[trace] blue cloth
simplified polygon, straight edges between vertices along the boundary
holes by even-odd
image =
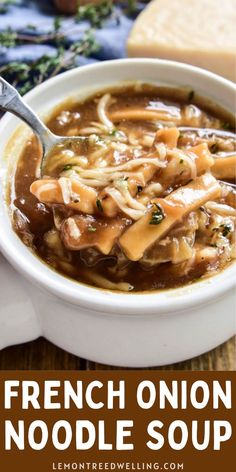
[[[8,6],[6,13],[0,14],[0,32],[5,30],[9,27],[14,31],[21,31],[21,33],[34,34],[28,25],[35,25],[39,34],[45,34],[50,33],[53,29],[54,18],[58,15],[51,1],[46,0],[38,1],[30,0],[26,1],[22,0],[17,0],[16,4]],[[133,23],[134,17],[127,16],[120,6],[116,6],[113,15],[105,21],[101,29],[96,29],[95,36],[100,47],[98,51],[88,58],[78,56],[76,59],[76,65],[82,65],[94,61],[121,58],[125,57],[126,53],[125,48],[126,40]],[[30,43],[11,48],[7,48],[0,45],[0,65],[6,64],[13,61],[22,62],[30,62],[38,59],[44,55],[52,55],[56,53],[56,49],[53,43],[46,40],[44,44],[38,44]],[[83,37],[84,31],[91,25],[87,22],[76,23],[72,17],[64,17],[62,24],[62,32],[65,31],[67,40],[69,45],[79,40]],[[140,11],[144,5],[140,2],[138,8]]]

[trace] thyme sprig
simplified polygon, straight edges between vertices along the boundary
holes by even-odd
[[[64,70],[68,70],[72,68],[76,65],[76,59],[78,55],[88,56],[97,51],[99,47],[95,40],[92,31],[88,30],[82,39],[72,45],[67,50],[64,46],[58,47],[56,54],[52,56],[45,55],[30,64],[13,62],[0,67],[0,74],[8,81],[18,88],[20,93],[24,94],[34,87],[42,82],[46,79],[55,75]]]
[[[3,14],[7,12],[8,11],[8,7],[12,5],[16,4],[16,0],[0,0],[0,14]]]
[[[17,42],[17,33],[12,31],[13,30],[9,27],[4,31],[0,32],[0,46],[2,46],[8,48],[14,48]]]
[[[37,27],[34,25],[29,25],[23,30],[15,32],[9,27],[0,33],[0,46],[7,48],[13,48],[17,46],[29,43],[42,44],[53,43],[56,48],[56,53],[53,55],[44,55],[35,61],[30,63],[24,62],[20,63],[16,62],[11,62],[0,67],[0,74],[8,81],[18,88],[19,92],[23,94],[46,79],[54,76],[62,71],[71,69],[76,66],[76,61],[78,54],[86,57],[91,55],[98,51],[99,46],[95,39],[94,31],[91,27],[85,32],[82,39],[70,45],[69,44],[66,36],[67,32],[66,28],[62,29],[62,21],[63,17],[55,17],[53,25],[53,29],[50,33],[44,34],[39,34]],[[70,26],[70,34],[71,32],[71,24]]]
[[[43,34],[40,34],[38,30],[36,25],[29,24],[23,29],[16,32],[9,27],[5,30],[0,33],[0,46],[12,47],[26,43],[34,43],[38,44],[53,43],[57,46],[64,45],[67,43],[67,38],[66,36],[67,32],[73,33],[73,29],[70,24],[68,28],[67,28],[62,31],[62,17],[55,17],[53,24],[53,28],[51,32]],[[26,32],[29,30],[31,32]],[[76,26],[75,28],[76,32]]]
[[[91,26],[97,28],[101,28],[106,20],[113,18],[119,23],[120,19],[119,14],[115,7],[115,3],[128,15],[132,15],[138,11],[138,0],[122,0],[115,2],[112,0],[104,0],[97,4],[92,3],[92,2],[85,5],[78,6],[77,12],[75,18],[77,22],[86,20],[90,22]]]
[[[104,22],[107,18],[111,16],[114,11],[114,5],[112,0],[105,0],[97,4],[90,3],[86,5],[82,5],[78,6],[77,12],[75,18],[76,21],[79,22],[85,20],[89,21],[92,27],[100,28],[103,26]]]
[[[13,48],[20,45],[35,43],[36,44],[53,44],[56,48],[56,54],[52,55],[45,55],[30,64],[26,62],[11,62],[0,67],[0,74],[17,88],[22,95],[46,79],[54,76],[62,71],[70,69],[76,66],[76,59],[78,55],[90,56],[98,51],[99,46],[95,38],[94,30],[103,26],[105,20],[112,17],[119,19],[119,14],[112,0],[105,0],[95,6],[90,3],[79,7],[70,24],[63,27],[63,17],[55,17],[52,32],[40,34],[35,24],[29,24],[23,29],[15,32],[9,27],[0,33],[0,47],[9,48]],[[74,27],[76,32],[77,25],[75,23],[84,20],[88,20],[90,24],[90,28],[85,32],[83,38],[79,41],[71,45],[68,43],[67,34],[72,32]],[[116,3],[128,14],[136,10],[137,1],[135,0],[120,1]],[[18,2],[15,0],[0,0],[0,13],[5,13],[10,5]]]
[[[132,15],[132,14],[137,12],[138,5],[136,4],[138,4],[137,0],[127,0],[127,5],[126,9],[127,13]]]

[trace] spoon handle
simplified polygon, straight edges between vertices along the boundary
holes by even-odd
[[[222,137],[223,139],[227,139],[231,138],[234,139],[236,138],[236,134],[234,132],[220,129],[206,128],[201,128],[189,127],[182,126],[178,127],[179,131],[183,133],[188,132],[192,132],[197,134],[201,137],[207,137],[212,136],[214,135],[218,137]]]
[[[7,111],[12,113],[21,119],[30,126],[39,138],[44,149],[47,142],[51,141],[50,136],[53,137],[52,133],[50,131],[38,117],[34,112],[22,99],[20,95],[14,87],[10,85],[7,81],[0,76],[0,109]]]

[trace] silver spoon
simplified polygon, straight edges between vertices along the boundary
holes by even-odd
[[[179,129],[179,131],[183,133],[193,132],[197,134],[198,136],[202,138],[207,137],[214,136],[225,139],[236,139],[236,135],[234,132],[230,131],[223,130],[210,128],[205,128],[205,129],[193,127],[187,127],[181,126],[177,128]]]
[[[42,148],[42,155],[40,169],[41,176],[46,163],[47,159],[54,147],[62,144],[71,143],[71,141],[82,143],[88,140],[88,137],[78,136],[67,137],[65,136],[58,136],[51,132],[35,113],[24,101],[16,89],[0,76],[0,109],[12,113],[21,119],[30,126],[41,142]]]

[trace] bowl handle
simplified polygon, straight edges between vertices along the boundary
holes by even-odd
[[[30,294],[30,284],[17,272],[13,268],[0,253],[0,349],[4,348],[4,347],[29,341],[35,339],[41,335],[41,330],[32,301]]]

